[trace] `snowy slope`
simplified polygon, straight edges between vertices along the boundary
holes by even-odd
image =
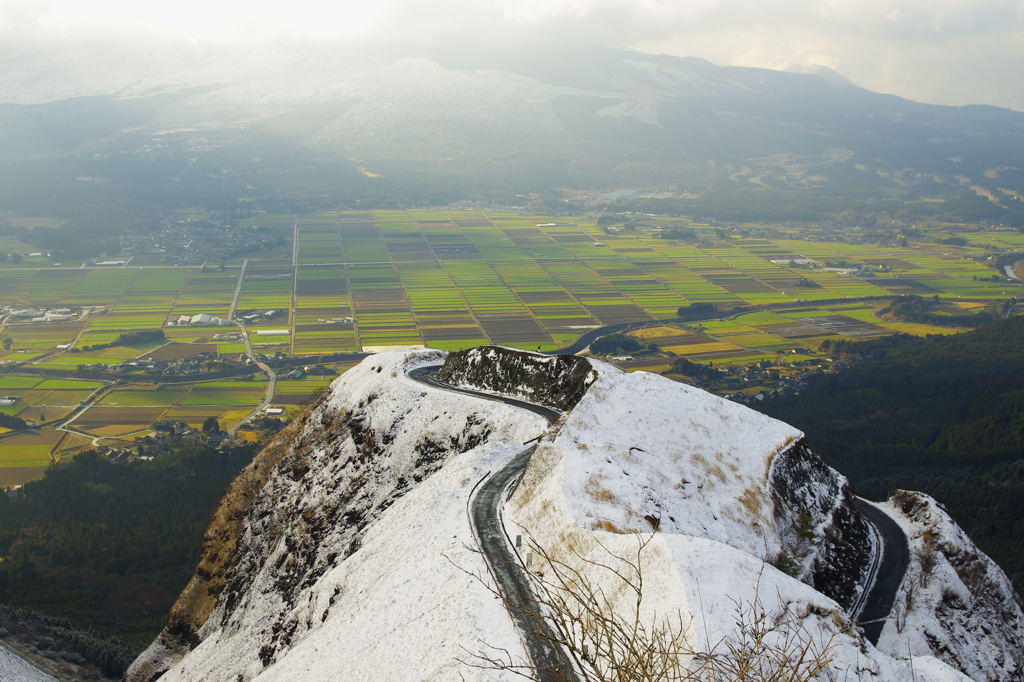
[[[934,652],[939,658],[964,671],[974,680],[1024,680],[1024,614],[1007,577],[993,561],[978,549],[967,535],[931,497],[917,492],[897,491],[883,508],[900,523],[912,543],[911,565],[894,608],[897,617],[887,622],[879,642],[879,649],[898,655],[909,650],[915,653]]]
[[[359,550],[333,568],[290,604],[289,617],[300,621],[306,632],[266,668],[249,640],[266,641],[266,625],[278,616],[276,603],[253,603],[237,626],[213,630],[195,650],[160,679],[167,680],[234,679],[236,674],[263,682],[329,680],[363,681],[410,681],[439,679],[496,680],[514,679],[487,671],[475,671],[459,662],[468,657],[463,645],[481,640],[523,655],[518,635],[502,605],[474,575],[487,576],[482,558],[471,550],[473,538],[466,510],[470,490],[480,477],[508,461],[522,446],[515,440],[481,446],[451,459],[442,470],[403,497],[367,530]]]
[[[648,535],[656,525],[658,529],[643,554],[645,596],[641,620],[666,623],[677,613],[688,630],[691,647],[708,651],[737,633],[737,608],[760,607],[795,620],[822,647],[831,642],[834,659],[830,669],[839,679],[962,680],[966,678],[921,649],[913,671],[908,663],[876,650],[859,635],[838,602],[767,563],[785,548],[788,535],[772,489],[773,462],[801,441],[802,434],[794,428],[707,393],[651,374],[604,372],[571,414],[553,443],[540,446],[506,509],[509,534],[528,537],[533,547],[584,572],[611,598],[617,609],[630,613],[635,596],[600,565],[636,552],[637,536],[623,530]],[[829,485],[810,494],[839,498],[839,489]],[[535,571],[543,576],[548,570],[539,562]]]
[[[766,481],[774,455],[804,435],[797,429],[695,388],[669,381],[653,374],[640,372],[610,376],[599,381],[573,412],[554,444],[565,453],[566,491],[572,513],[581,526],[611,530],[652,530],[647,516],[660,520],[660,530],[701,536],[730,544],[753,555],[776,554],[782,549]]]
[[[276,447],[282,456],[253,465],[273,468],[247,504],[232,506],[233,495],[252,478],[248,469],[233,486],[212,525],[200,569],[175,606],[169,627],[133,665],[128,680],[147,680],[171,667],[163,679],[249,679],[280,661],[315,632],[331,623],[329,641],[386,641],[413,612],[426,624],[434,614],[457,634],[451,645],[486,634],[494,619],[480,603],[461,604],[447,589],[467,590],[465,577],[457,567],[442,560],[441,552],[470,542],[464,499],[479,476],[472,467],[494,466],[490,459],[513,456],[524,441],[543,433],[547,425],[541,417],[495,402],[428,389],[407,378],[404,371],[424,362],[440,362],[443,352],[391,353],[370,357],[335,381],[324,397]],[[470,451],[478,453],[444,475],[437,483],[431,480],[453,456]],[[331,664],[354,670],[371,664],[354,651],[350,660],[338,653]],[[459,549],[454,560],[472,570],[483,565]],[[238,520],[228,533],[216,530],[221,516]],[[442,648],[438,665],[452,667],[452,652]],[[407,531],[403,539],[383,530],[390,523]],[[425,649],[411,647],[409,656],[422,660]],[[435,587],[417,577],[429,573],[439,581]],[[499,449],[474,450],[488,443],[507,443]],[[448,487],[432,497],[428,485]],[[421,503],[403,501],[411,491]],[[379,603],[381,607],[365,611],[363,604]],[[498,640],[509,647],[506,630]],[[442,508],[430,509],[435,496]],[[402,573],[385,578],[405,565]]]

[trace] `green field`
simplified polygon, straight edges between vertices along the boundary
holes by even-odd
[[[614,323],[672,319],[678,306],[708,301],[721,307],[798,304],[912,293],[982,301],[1006,298],[1020,291],[1015,283],[987,281],[994,271],[975,259],[981,247],[1016,248],[1019,235],[1002,232],[967,233],[968,247],[950,247],[922,239],[903,248],[815,240],[800,228],[778,228],[771,237],[736,234],[726,239],[707,226],[672,218],[671,223],[697,229],[701,242],[687,243],[661,238],[653,227],[610,234],[597,228],[592,217],[559,218],[437,209],[346,212],[324,211],[296,216],[262,216],[250,222],[279,230],[286,242],[272,251],[252,254],[239,292],[238,311],[277,311],[257,326],[290,329],[290,337],[275,339],[273,349],[301,355],[360,350],[367,347],[422,346],[453,350],[487,342],[545,351],[566,345],[587,329]],[[195,268],[125,268],[60,270],[0,268],[3,297],[40,304],[105,305],[110,311],[69,325],[22,325],[8,329],[17,349],[44,351],[72,340],[85,328],[78,346],[111,342],[120,332],[161,327],[174,340],[207,340],[217,330],[165,327],[166,321],[202,312],[224,317],[238,282],[240,262],[230,262],[223,272]],[[803,258],[841,262],[866,269],[872,276],[856,277],[793,264]],[[742,321],[760,333],[773,334],[757,325],[787,323],[769,312]],[[752,348],[779,345],[769,336],[732,339]],[[129,352],[81,355],[81,361],[109,363]],[[76,364],[69,355],[47,361],[53,367]],[[223,353],[242,353],[242,344],[223,344]],[[879,325],[888,332],[909,328]]]
[[[49,454],[52,444],[7,444],[0,440],[0,468],[35,467],[44,466],[50,462]]]
[[[610,233],[598,228],[593,216],[559,217],[436,209],[324,212],[296,215],[262,215],[247,222],[279,231],[284,241],[272,251],[249,253],[236,311],[262,316],[248,323],[252,344],[261,351],[301,356],[397,347],[425,347],[453,350],[489,343],[546,351],[571,344],[582,332],[610,324],[638,322],[665,353],[630,368],[664,371],[673,356],[736,365],[767,359],[791,361],[807,357],[826,339],[864,339],[900,332],[918,335],[955,333],[954,328],[881,320],[876,314],[893,295],[939,296],[952,315],[1021,293],[1020,282],[990,281],[996,271],[985,265],[986,249],[1015,250],[1024,247],[1024,236],[1006,232],[964,232],[967,247],[941,245],[925,234],[903,248],[820,240],[812,228],[749,225],[726,236],[716,228],[679,218],[645,218],[637,229]],[[154,260],[137,259],[138,267],[54,269],[41,262],[0,268],[0,304],[47,306],[103,306],[103,310],[67,323],[13,323],[4,329],[14,346],[0,361],[34,363],[43,370],[68,370],[80,364],[113,364],[139,355],[143,350],[120,347],[73,353],[56,351],[56,345],[74,342],[77,349],[113,342],[122,333],[142,329],[163,329],[169,341],[214,343],[223,357],[245,353],[244,343],[211,338],[226,329],[168,326],[182,315],[226,316],[242,271],[242,259],[228,261],[223,269],[144,266]],[[117,386],[81,418],[81,426],[98,435],[130,438],[159,415],[195,424],[214,414],[233,424],[264,399],[266,383],[221,381],[163,387]],[[19,402],[0,411],[34,420],[62,418],[100,383],[0,375],[0,394],[17,396]],[[690,326],[662,324],[675,318],[677,308],[696,302],[712,302],[731,319]],[[284,405],[301,405],[329,380],[279,381],[274,399]],[[660,225],[692,228],[698,237],[689,243],[660,237]],[[857,268],[859,276],[822,269],[831,262]],[[260,329],[288,329],[288,336],[257,337]],[[816,267],[800,267],[802,259],[815,259]],[[742,310],[769,304],[773,310]]]

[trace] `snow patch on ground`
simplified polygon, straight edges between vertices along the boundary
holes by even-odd
[[[768,479],[772,457],[803,435],[798,429],[701,390],[645,372],[603,376],[592,387],[567,420],[555,443],[565,456],[565,493],[573,517],[581,527],[611,530],[652,530],[650,519],[656,519],[661,531],[707,537],[760,557],[773,556],[781,550],[781,538],[776,530]]]
[[[23,659],[0,642],[0,679],[4,682],[57,682],[55,678],[43,672]]]

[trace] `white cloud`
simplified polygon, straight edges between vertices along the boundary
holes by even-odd
[[[387,3],[381,2],[363,2],[356,0],[334,0],[328,3],[311,0],[291,0],[286,3],[273,0],[176,0],[172,2],[162,2],[131,0],[48,0],[44,2],[17,0],[0,3],[0,11],[6,23],[9,17],[13,18],[19,30],[52,35],[73,35],[88,31],[101,30],[142,31],[184,36],[192,40],[200,39],[217,41],[234,40],[281,33],[319,38],[350,34],[362,30]]]
[[[328,3],[311,0],[181,0],[171,3],[112,0],[0,0],[0,45],[51,40],[96,40],[97,35],[154,33],[200,41],[235,41],[284,35],[371,41],[412,48],[444,43],[512,46],[546,41],[594,43],[705,58],[716,63],[785,69],[817,64],[834,68],[864,87],[940,104],[985,103],[1024,109],[1024,4],[1018,0],[791,0],[769,2],[742,0],[340,0]]]

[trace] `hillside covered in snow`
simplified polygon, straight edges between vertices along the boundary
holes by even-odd
[[[385,353],[367,359],[335,381],[330,390],[247,468],[231,488],[208,531],[203,559],[162,634],[128,671],[127,680],[516,680],[515,672],[476,666],[488,652],[503,651],[512,661],[525,662],[528,654],[478,551],[470,506],[480,483],[505,467],[535,438],[541,441],[499,511],[510,543],[539,585],[550,581],[552,565],[568,566],[608,597],[609,608],[628,613],[634,602],[605,568],[643,544],[639,561],[646,575],[641,620],[679,622],[690,651],[722,651],[743,637],[736,616],[755,606],[770,612],[831,660],[821,674],[849,680],[1022,680],[1023,616],[1005,576],[927,497],[906,492],[881,507],[910,537],[913,558],[877,647],[863,637],[857,623],[861,595],[874,580],[873,568],[885,551],[856,507],[844,478],[821,462],[797,429],[707,393],[645,372],[627,374],[600,363],[490,347],[449,356],[435,351]],[[407,376],[415,368],[446,363],[439,375],[458,387],[557,406],[564,414],[552,426],[536,414],[499,401],[428,386]]]

